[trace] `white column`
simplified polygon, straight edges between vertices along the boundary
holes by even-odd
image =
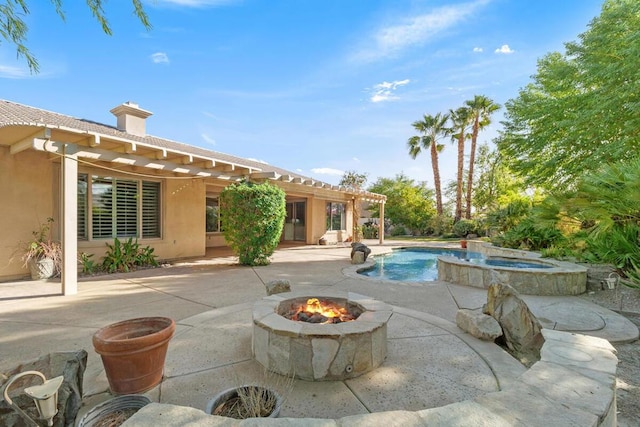
[[[383,244],[384,242],[384,205],[385,205],[384,201],[381,201],[379,205],[379,244]]]
[[[65,144],[63,152],[61,172],[62,200],[62,267],[61,278],[63,295],[72,295],[77,294],[77,278],[78,274],[77,261],[78,257],[77,232],[77,189],[78,165],[75,145]]]

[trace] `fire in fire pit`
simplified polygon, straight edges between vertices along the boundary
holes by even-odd
[[[317,298],[310,298],[304,303],[292,303],[290,309],[281,314],[286,318],[291,320],[311,323],[328,324],[335,324],[355,320],[360,314],[359,310],[354,309],[350,309],[346,305],[342,305],[336,302],[328,300],[321,300]]]

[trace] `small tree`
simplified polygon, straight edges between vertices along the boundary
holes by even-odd
[[[362,190],[367,180],[367,174],[361,174],[354,171],[346,171],[338,184],[344,186],[349,190],[356,192]],[[356,195],[353,200],[353,209],[352,213],[353,223],[353,242],[361,242],[363,235],[362,230],[359,224],[359,220],[361,215],[361,202],[360,196]]]
[[[224,224],[224,234],[225,238],[234,252],[239,258],[240,265],[269,265],[269,258],[275,250],[279,241],[283,228],[286,211],[285,194],[283,190],[268,183],[257,184],[248,182],[229,185],[222,191],[220,198],[221,220]]]

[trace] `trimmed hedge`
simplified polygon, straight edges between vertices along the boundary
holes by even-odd
[[[220,209],[225,238],[234,252],[239,258],[240,265],[269,265],[269,258],[276,249],[282,233],[286,212],[285,191],[268,183],[257,184],[249,182],[243,182],[227,186],[220,194]]]

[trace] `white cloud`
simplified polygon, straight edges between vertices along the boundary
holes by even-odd
[[[241,0],[156,0],[153,4],[161,5],[165,4],[168,5],[189,7],[196,8],[214,7],[227,5],[241,2]]]
[[[204,111],[201,113],[207,117],[211,118],[215,120],[219,120],[219,118],[215,115],[214,114],[207,111]]]
[[[298,168],[297,167],[296,172],[302,173],[303,171],[303,169]]]
[[[207,134],[206,133],[202,133],[201,136],[204,141],[211,145],[216,145],[216,143],[215,139],[211,137]]]
[[[409,78],[404,80],[398,80],[391,82],[383,82],[375,85],[371,90],[372,94],[369,100],[374,103],[391,100],[398,99],[398,97],[394,95],[394,91],[395,91],[400,87],[405,85],[410,82]]]
[[[474,47],[473,50],[473,52],[478,53],[483,52],[483,48],[479,47]]]
[[[360,161],[360,159],[356,157],[353,157],[352,160],[359,163]]]
[[[332,168],[312,168],[311,171],[316,174],[325,175],[333,175],[340,176],[344,175],[344,171]]]
[[[14,67],[10,66],[0,65],[0,78],[17,79],[29,78],[31,75],[27,68],[22,68]]]
[[[511,54],[515,52],[515,51],[510,48],[509,45],[505,44],[499,48],[495,50],[495,53],[500,54]]]
[[[157,63],[169,63],[169,59],[166,53],[162,52],[158,52],[151,55],[150,56],[152,62]]]
[[[356,53],[355,59],[366,62],[373,61],[396,54],[412,46],[423,44],[432,39],[442,32],[454,27],[467,18],[475,13],[478,8],[486,4],[489,0],[477,0],[472,2],[437,8],[428,13],[416,16],[407,17],[401,22],[378,29],[367,43],[373,46],[368,46]]]

